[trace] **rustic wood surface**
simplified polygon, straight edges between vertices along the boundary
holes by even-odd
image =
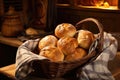
[[[8,45],[15,47],[19,47],[23,42],[22,43],[19,39],[15,38],[7,37],[3,37],[1,34],[0,36],[0,43]]]

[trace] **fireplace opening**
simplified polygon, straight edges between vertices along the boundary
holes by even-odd
[[[76,4],[79,6],[83,6],[81,7],[85,6],[89,8],[96,8],[109,9],[118,9],[118,0],[77,0]],[[86,2],[85,3],[85,1],[86,1]]]
[[[89,8],[94,8],[107,9],[114,10],[118,10],[120,5],[119,2],[119,0],[58,0],[58,3],[62,4],[60,3],[64,4],[68,4],[67,3],[71,5],[72,6],[80,7]]]
[[[118,4],[118,0],[77,0],[76,1],[78,5],[89,6],[96,6],[97,5],[102,6],[105,5],[103,4],[107,2],[107,3],[112,6],[117,6]],[[75,0],[74,0],[74,1],[75,1]]]

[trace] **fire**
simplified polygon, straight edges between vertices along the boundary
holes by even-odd
[[[106,8],[109,8],[110,6],[108,2],[104,2],[103,6]]]
[[[96,3],[96,7],[101,8],[101,7],[104,8],[110,8],[110,6],[108,2],[104,2],[100,5],[97,5]]]
[[[89,8],[96,8],[101,9],[114,10],[118,10],[119,9],[117,5],[113,5],[109,2],[107,1],[101,0],[98,2],[94,3],[94,5],[92,6],[84,6],[80,5],[80,7]]]

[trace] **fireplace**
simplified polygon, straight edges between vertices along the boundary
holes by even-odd
[[[79,0],[76,2],[77,6],[82,7],[94,8],[107,9],[111,10],[115,10],[119,9],[119,7],[118,0],[87,0],[90,2],[86,3],[82,1],[86,1],[84,0]]]
[[[120,7],[119,0],[58,0],[58,3],[63,4],[68,4],[72,6],[82,7],[91,8],[95,8],[108,9],[118,9]]]

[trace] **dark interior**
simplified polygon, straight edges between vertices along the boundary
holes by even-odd
[[[32,26],[32,27],[36,29],[43,30],[47,33],[52,32],[54,31],[55,27],[59,24],[64,22],[73,24],[74,25],[79,21],[86,18],[90,18],[90,17],[98,19],[102,24],[104,28],[104,31],[111,33],[115,36],[118,41],[118,52],[120,49],[120,27],[119,29],[120,23],[120,8],[119,10],[120,4],[120,0],[104,0],[108,2],[110,6],[114,6],[118,7],[114,9],[103,8],[105,9],[97,8],[89,8],[89,6],[94,6],[94,4],[93,4],[88,3],[88,5],[84,3],[86,2],[81,3],[82,0],[0,0],[0,29],[1,31],[2,24],[4,20],[4,16],[5,16],[10,6],[13,6],[15,9],[20,15],[21,16],[24,27],[24,29],[25,29]],[[0,43],[0,67],[2,67],[10,64],[15,63],[16,52],[18,47],[12,46],[2,43]],[[40,1],[48,1],[47,2],[47,4],[48,4],[46,9],[44,9],[46,12],[45,17],[46,15],[46,19],[44,23],[42,24],[38,24],[37,21],[39,22],[39,20],[41,17],[39,10],[41,5]],[[89,23],[88,26],[90,26],[89,29],[90,30],[95,33],[96,33],[100,32],[98,31],[93,23]],[[89,1],[90,0],[83,0],[85,1]],[[44,4],[45,6],[46,2]],[[82,8],[81,6],[82,3]]]

